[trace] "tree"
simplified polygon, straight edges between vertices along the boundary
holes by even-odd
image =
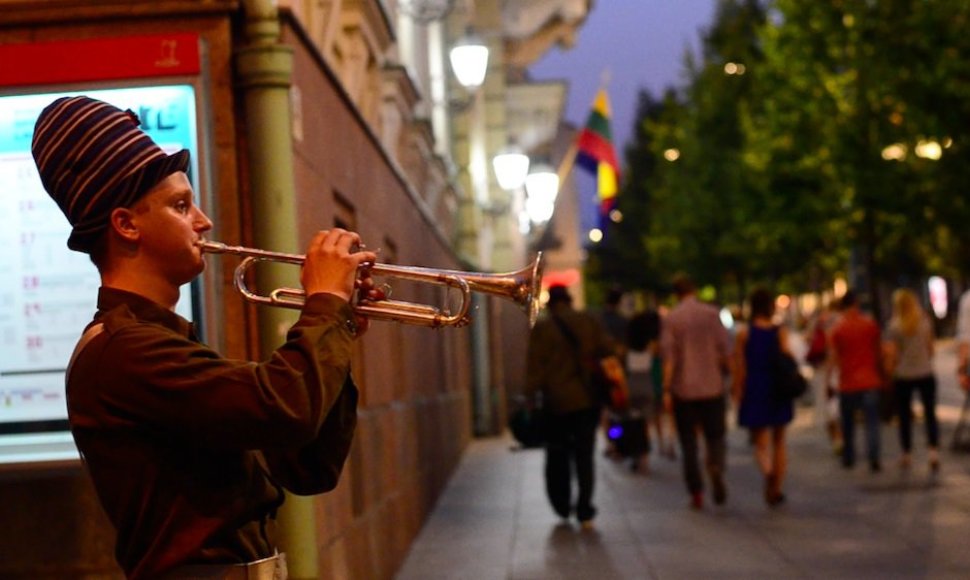
[[[834,277],[846,274],[876,298],[899,285],[915,285],[931,272],[964,277],[970,253],[970,200],[962,191],[970,179],[970,38],[963,32],[970,21],[970,4],[936,0],[894,0],[890,2],[776,0],[764,3],[738,0],[721,2],[713,25],[704,33],[701,55],[686,55],[687,86],[667,92],[661,100],[642,95],[633,146],[627,151],[627,176],[617,203],[625,218],[593,253],[590,273],[629,286],[656,287],[674,271],[687,271],[699,282],[721,288],[724,297],[738,299],[752,283],[770,283],[782,291],[801,292],[829,287]]]

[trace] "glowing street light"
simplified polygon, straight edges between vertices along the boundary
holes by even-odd
[[[550,166],[540,163],[525,179],[525,186],[527,194],[526,205],[526,211],[532,224],[540,224],[549,221],[553,214],[559,187],[559,176]]]
[[[525,184],[529,169],[530,162],[529,157],[515,147],[511,147],[493,157],[493,167],[498,184],[503,190],[510,191],[514,191],[520,188]]]
[[[489,51],[484,42],[469,29],[464,37],[458,40],[450,51],[449,56],[453,71],[459,83],[468,90],[476,90],[484,81],[488,63]]]

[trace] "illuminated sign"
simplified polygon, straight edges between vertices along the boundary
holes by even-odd
[[[43,189],[30,150],[34,124],[41,110],[58,97],[83,94],[138,113],[143,129],[168,153],[187,148],[191,154],[190,177],[198,192],[198,163],[195,89],[190,84],[0,96],[0,248],[0,373],[0,463],[78,458],[67,429],[64,384],[64,372],[76,342],[95,311],[100,276],[86,254],[70,251],[65,244],[71,229],[64,215]],[[177,310],[180,315],[192,319],[191,293],[185,286]]]

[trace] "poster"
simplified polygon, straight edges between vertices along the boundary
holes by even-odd
[[[34,123],[42,108],[57,98],[79,92],[0,96],[0,437],[0,463],[4,462],[4,444],[14,442],[9,436],[18,435],[39,437],[50,430],[51,421],[67,426],[63,375],[77,340],[94,313],[101,278],[86,254],[70,251],[65,244],[71,228],[64,215],[42,187],[30,150]],[[187,85],[86,90],[82,93],[137,113],[144,129],[167,153],[189,148],[191,156],[190,178],[198,191],[196,179],[198,158],[195,89]],[[185,286],[177,310],[180,315],[192,319],[190,287]]]

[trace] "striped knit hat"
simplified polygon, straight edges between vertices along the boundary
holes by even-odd
[[[43,186],[65,215],[73,228],[67,244],[70,249],[89,253],[91,245],[106,228],[112,209],[131,205],[167,176],[178,171],[188,171],[189,153],[186,149],[169,156],[140,129],[137,116],[131,111],[124,111],[103,102],[83,96],[59,98],[42,111],[36,123],[33,137],[32,152]]]

